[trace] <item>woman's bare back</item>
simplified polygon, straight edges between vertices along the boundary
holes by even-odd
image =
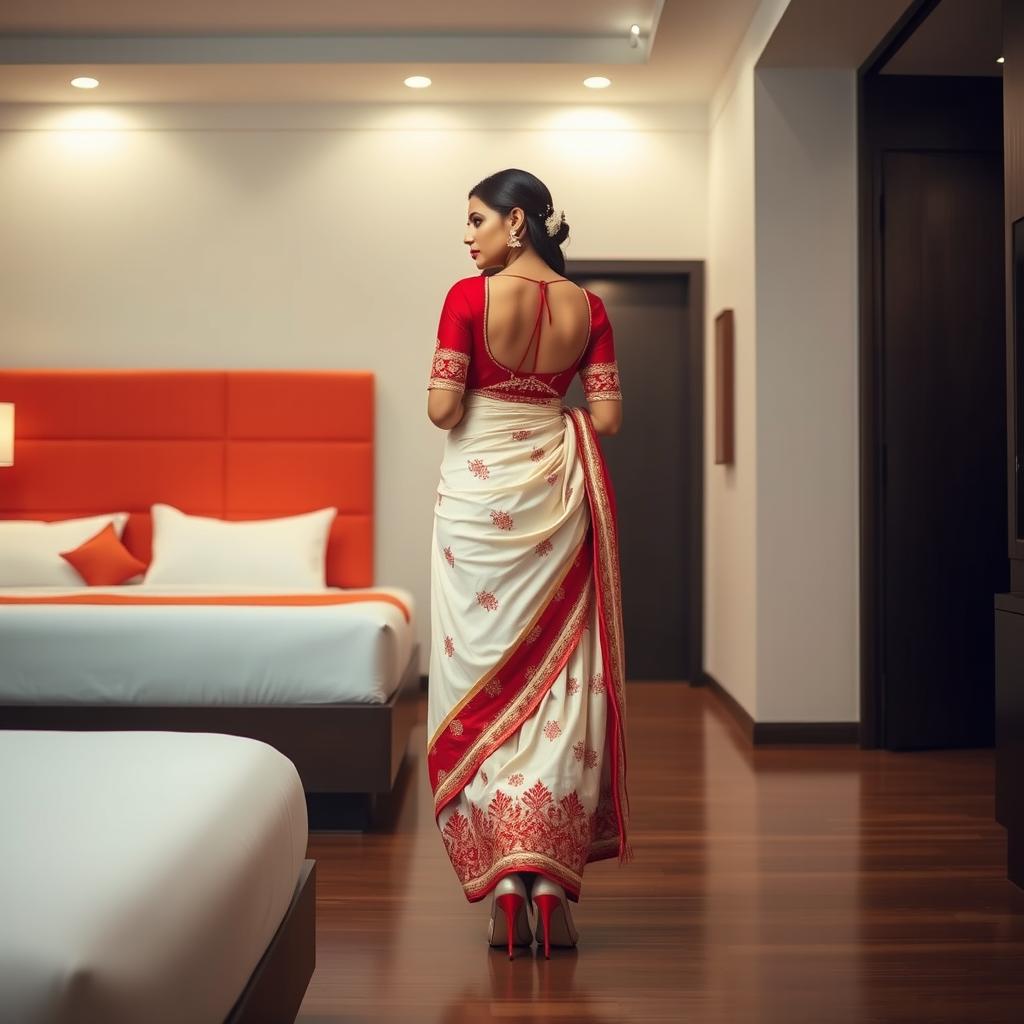
[[[542,286],[538,279],[530,279],[503,272],[485,278],[484,336],[490,356],[505,368],[524,374],[531,372],[550,374],[563,372],[575,366],[586,348],[589,338],[591,314],[589,301],[584,290],[568,279],[551,277]],[[538,342],[537,333],[539,313],[540,318]]]

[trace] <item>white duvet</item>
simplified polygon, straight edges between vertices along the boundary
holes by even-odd
[[[307,818],[302,786],[293,763],[269,745],[253,739],[210,733],[13,731],[0,732],[0,1021],[32,1024],[220,1024],[231,1009],[282,920],[295,891],[307,844]]]
[[[224,606],[0,605],[0,704],[283,704],[384,703],[390,698],[407,667],[414,643],[414,626],[395,605],[378,600],[323,606]],[[0,595],[22,596],[90,593],[149,594],[299,593],[259,588],[140,584],[120,587],[60,588],[0,588]],[[413,595],[401,588],[374,587],[401,599],[414,617]]]

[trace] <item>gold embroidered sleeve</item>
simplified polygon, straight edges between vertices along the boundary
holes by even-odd
[[[442,347],[439,339],[434,352],[430,381],[427,390],[436,389],[448,390],[460,392],[464,391],[466,383],[470,358],[468,354],[458,350]]]
[[[602,400],[622,400],[617,362],[590,363],[581,369],[580,374],[585,396],[588,401]]]

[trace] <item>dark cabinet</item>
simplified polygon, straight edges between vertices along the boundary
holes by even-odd
[[[995,795],[995,817],[1007,830],[1007,878],[1024,889],[1024,739],[1024,476],[1021,471],[1024,460],[1024,4],[1008,0],[1003,5],[1003,115],[1006,242],[1007,492],[1006,542],[1010,568],[1010,592],[994,595],[996,788]]]
[[[1007,829],[1007,876],[1017,885],[1024,888],[1024,802],[1021,798],[1021,781],[1024,776],[1024,653],[1024,595],[1000,594],[995,599],[996,719],[996,757],[995,818]]]

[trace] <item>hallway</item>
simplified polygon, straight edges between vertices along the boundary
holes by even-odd
[[[693,1022],[697,1024],[852,1024],[904,1022],[995,1024],[1019,1020],[1024,999],[1024,895],[1004,878],[1005,835],[993,818],[993,750],[903,754],[852,747],[773,747],[752,750],[710,690],[673,684],[637,683],[629,685],[631,839],[636,859],[621,869],[614,860],[589,865],[575,919],[582,935],[577,951],[554,951],[551,962],[522,949],[514,963],[484,942],[489,901],[471,906],[464,900],[432,819],[429,790],[422,769],[425,699],[392,811],[385,809],[376,834],[312,834],[307,856],[318,858],[318,963],[298,1019],[303,1024],[374,1021],[432,1024],[443,1022]]]

